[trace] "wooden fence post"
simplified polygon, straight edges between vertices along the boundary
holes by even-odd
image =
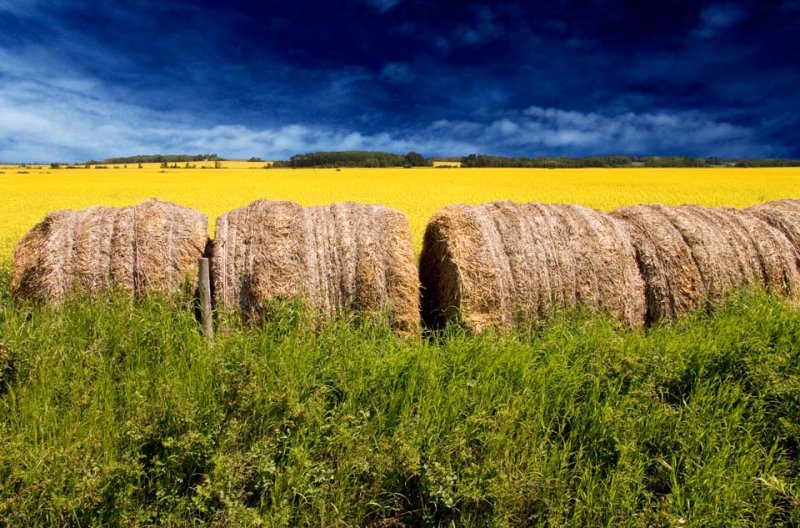
[[[198,260],[199,270],[199,290],[200,312],[203,329],[209,343],[213,343],[214,338],[213,319],[211,300],[209,258],[202,258]]]

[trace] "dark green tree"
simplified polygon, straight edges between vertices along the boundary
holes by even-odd
[[[412,151],[404,155],[404,164],[409,166],[416,167],[423,166],[427,165],[425,158],[420,154],[416,152]]]

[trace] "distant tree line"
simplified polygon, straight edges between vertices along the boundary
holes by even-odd
[[[796,167],[800,166],[800,160],[792,159],[770,158],[763,159],[744,159],[736,160],[735,166],[740,167]]]
[[[747,159],[708,157],[664,156],[630,156],[616,155],[612,156],[566,157],[539,157],[535,158],[519,157],[509,157],[472,154],[461,159],[461,167],[508,167],[531,168],[582,168],[605,167],[712,167],[721,166],[744,167],[793,167],[800,166],[800,160],[790,159]]]
[[[85,163],[91,165],[102,163],[109,164],[124,164],[129,163],[133,164],[146,163],[167,163],[188,162],[211,161],[225,161],[216,154],[199,154],[195,155],[185,154],[169,154],[165,155],[161,154],[155,155],[140,155],[125,157],[108,158],[101,161],[90,160]]]
[[[620,167],[632,165],[633,159],[627,156],[603,156],[576,158],[564,157],[539,157],[535,158],[519,157],[508,157],[485,155],[471,154],[461,159],[461,167],[509,167],[532,168],[568,168],[591,167]]]
[[[800,160],[776,158],[732,158],[672,156],[638,156],[616,155],[576,157],[508,157],[479,154],[471,154],[460,159],[461,167],[571,168],[618,167],[716,167],[720,166],[739,167],[800,167]],[[417,152],[409,152],[405,155],[382,152],[362,151],[339,151],[335,152],[318,152],[294,155],[288,160],[272,162],[271,166],[276,168],[285,167],[297,168],[306,167],[332,168],[337,167],[365,167],[369,168],[392,167],[410,167],[431,166],[433,159],[427,159]],[[100,161],[87,161],[84,165],[158,163],[174,168],[176,163],[209,161],[220,162],[225,160],[216,154],[179,154],[169,155],[157,154],[110,158]],[[247,161],[262,162],[262,158],[254,157]],[[454,162],[460,158],[446,158]]]
[[[401,167],[405,166],[409,167],[426,166],[431,164],[420,153],[412,152],[403,155],[381,152],[357,151],[340,151],[338,152],[319,152],[295,155],[286,162],[276,162],[273,166],[278,167],[282,166],[295,168],[304,167]]]

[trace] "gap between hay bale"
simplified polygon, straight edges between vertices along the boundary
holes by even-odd
[[[13,296],[41,302],[59,303],[69,294],[78,293],[92,296],[109,289],[119,289],[138,296],[155,291],[169,293],[178,291],[185,285],[196,284],[196,262],[204,252],[207,240],[207,218],[203,213],[167,202],[152,199],[126,208],[94,207],[79,211],[66,210],[50,213],[27,233],[15,248],[11,270],[11,288]]]
[[[305,208],[292,202],[260,200],[218,217],[212,249],[212,278],[217,306],[221,308],[240,308],[249,317],[258,318],[269,301],[303,299],[316,313],[331,318],[349,312],[372,313],[386,310],[390,315],[392,327],[402,334],[419,334],[419,286],[413,256],[413,247],[408,221],[404,214],[382,206],[343,202],[325,206]]]
[[[517,204],[510,202],[494,202],[480,205],[454,205],[443,208],[431,220],[426,229],[420,261],[420,280],[422,288],[422,313],[427,325],[437,327],[451,320],[458,320],[471,330],[478,332],[490,327],[504,329],[529,326],[552,315],[557,309],[582,305],[608,313],[616,320],[632,327],[641,327],[645,320],[644,284],[638,270],[633,247],[623,225],[609,216],[594,210],[574,205]]]

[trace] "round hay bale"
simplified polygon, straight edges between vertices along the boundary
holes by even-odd
[[[472,206],[454,205],[443,208],[431,220],[426,229],[420,261],[423,318],[428,326],[437,327],[451,320],[458,320],[472,331],[479,332],[489,327],[504,329],[529,326],[551,315],[556,309],[583,305],[609,313],[616,320],[632,327],[643,326],[645,318],[644,284],[638,270],[633,247],[623,225],[609,216],[594,210],[574,205],[518,204],[504,201]]]
[[[717,305],[731,289],[759,284],[769,290],[792,296],[798,292],[797,267],[784,236],[778,231],[751,214],[733,209],[692,206],[669,207],[655,204],[625,207],[615,210],[611,215],[627,224],[646,285],[648,320],[676,317],[693,310]]]
[[[21,240],[15,248],[12,259],[11,272],[11,291],[13,296],[42,302],[47,301],[60,301],[72,286],[72,264],[73,228],[80,213],[70,210],[48,213],[44,220],[32,228]]]
[[[15,248],[11,271],[11,287],[13,296],[41,302],[60,302],[67,295],[74,292],[92,296],[112,287],[139,296],[149,292],[175,292],[188,283],[196,285],[196,262],[204,253],[207,240],[207,217],[200,212],[170,203],[151,199],[137,205],[123,208],[93,207],[79,211],[67,210],[50,213],[27,233]]]
[[[293,202],[260,200],[218,217],[216,235],[212,245],[212,277],[217,305],[223,308],[239,307],[250,317],[259,317],[266,303],[272,300],[304,299],[314,310],[327,317],[335,317],[346,311],[367,312],[389,310],[392,327],[402,334],[417,334],[419,330],[419,292],[411,235],[407,219],[402,213],[382,206],[343,202],[326,206],[305,208]]]
[[[791,244],[797,261],[798,266],[800,269],[800,199],[785,199],[783,200],[768,202],[750,207],[746,211],[758,217],[783,233]]]
[[[208,221],[206,215],[198,211],[167,202],[156,200],[147,200],[134,207],[133,235],[135,243],[135,277],[136,294],[142,294],[150,291],[173,292],[178,290],[188,282],[196,289],[198,273],[198,259],[204,255],[208,241]]]

